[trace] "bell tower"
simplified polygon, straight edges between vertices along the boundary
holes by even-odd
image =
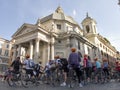
[[[96,21],[90,17],[89,16],[87,12],[86,17],[82,22],[82,25],[84,33],[84,36],[87,36],[93,34],[97,34]]]

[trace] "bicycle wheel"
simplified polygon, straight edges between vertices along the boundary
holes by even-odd
[[[6,80],[8,84],[8,85],[12,87],[13,86],[15,86],[15,84],[11,77],[9,75]]]
[[[24,73],[25,74],[21,74],[21,83],[23,87],[28,87],[29,85],[28,80],[29,82],[29,76],[28,75]]]
[[[74,70],[71,68],[70,67],[68,74],[68,81],[69,85],[67,85],[71,88],[74,87],[75,82],[74,81]]]

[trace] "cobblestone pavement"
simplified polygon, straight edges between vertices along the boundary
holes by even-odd
[[[67,87],[59,87],[61,86],[54,87],[49,85],[43,84],[38,85],[40,86],[32,86],[27,88],[21,87],[10,87],[6,84],[8,83],[2,82],[0,80],[0,90],[120,90],[120,81],[119,83],[117,82],[112,82],[104,84],[93,84],[85,85],[85,86],[81,88],[77,86],[77,87],[70,88],[66,86]]]

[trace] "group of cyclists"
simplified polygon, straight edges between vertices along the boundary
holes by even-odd
[[[63,58],[59,57],[61,56],[56,55],[54,58],[54,60],[49,60],[43,68],[41,60],[38,64],[37,63],[36,65],[32,59],[31,60],[29,54],[28,56],[27,54],[25,59],[21,64],[20,57],[17,57],[12,63],[6,72],[4,76],[4,80],[5,80],[7,76],[10,72],[11,70],[13,74],[14,73],[19,73],[20,69],[20,68],[24,66],[25,69],[27,74],[30,74],[31,77],[35,76],[40,78],[42,73],[45,72],[48,78],[49,77],[50,77],[56,69],[57,68],[61,70],[62,70],[63,74],[63,83],[60,84],[60,86],[66,86],[67,84],[67,80],[69,76],[68,73],[69,75],[70,68],[71,68],[75,71],[77,79],[79,86],[79,87],[83,87],[83,82],[82,84],[83,76],[82,78],[83,74],[85,71],[85,74],[87,82],[90,82],[91,80],[92,72],[94,72],[95,79],[95,83],[98,83],[98,76],[101,72],[102,71],[108,76],[110,75],[109,68],[110,67],[107,59],[103,59],[102,62],[103,60],[102,64],[98,59],[99,58],[94,58],[94,62],[92,62],[91,57],[86,54],[85,54],[83,58],[82,56],[80,53],[81,52],[76,52],[76,48],[71,48],[71,52],[68,58],[69,59]],[[116,66],[115,70],[119,73],[120,73],[120,63],[118,62],[116,62]],[[84,72],[81,69],[82,68],[84,69]],[[82,57],[83,59],[82,61]],[[82,63],[84,64],[81,64]]]

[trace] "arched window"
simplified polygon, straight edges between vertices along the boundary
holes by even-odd
[[[103,55],[103,51],[101,51],[101,55]]]
[[[89,25],[87,25],[86,28],[86,32],[89,33],[90,31]]]

